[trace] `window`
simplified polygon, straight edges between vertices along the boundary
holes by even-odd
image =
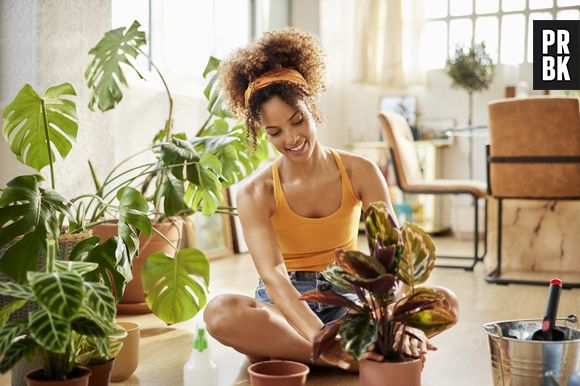
[[[140,22],[148,37],[148,46],[147,51],[168,82],[171,90],[186,95],[200,95],[204,85],[202,73],[210,55],[223,59],[236,48],[247,44],[251,37],[251,0],[208,0],[202,1],[180,0],[165,1],[143,0],[112,0],[112,16],[113,28],[130,25],[135,18]],[[149,82],[157,77],[147,76]]]
[[[518,64],[526,61],[532,63],[532,32],[533,20],[546,20],[559,19],[580,20],[580,0],[430,0],[425,2],[424,8],[425,24],[423,29],[421,51],[423,69],[444,68],[446,59],[455,52],[456,46],[468,47],[475,43],[485,42],[488,51],[495,63]]]

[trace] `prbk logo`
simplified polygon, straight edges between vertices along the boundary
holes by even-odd
[[[580,20],[533,20],[533,89],[538,90],[576,90],[580,89]]]

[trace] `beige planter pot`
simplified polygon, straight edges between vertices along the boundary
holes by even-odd
[[[111,381],[116,382],[128,379],[137,369],[139,362],[140,327],[137,323],[120,321],[122,322],[116,322],[127,331],[127,336],[121,339],[123,346],[113,363],[113,367],[111,377]]]
[[[420,358],[412,361],[402,362],[379,362],[368,360],[364,360],[360,361],[359,370],[359,382],[361,386],[383,386],[387,385],[400,386],[420,386],[421,382],[421,372],[422,366]]]
[[[132,268],[133,278],[125,287],[125,291],[121,300],[117,305],[118,314],[143,314],[151,312],[146,303],[142,284],[141,273],[143,267],[148,257],[152,254],[159,252],[163,252],[173,257],[175,250],[160,236],[156,232],[152,232],[150,239],[143,235],[139,239],[140,247],[140,253],[133,260],[133,264]],[[154,223],[153,227],[165,235],[165,237],[178,247],[180,243],[182,234],[183,222],[180,218],[172,218],[172,222]],[[93,229],[93,234],[100,237],[102,241],[106,240],[118,234],[118,224],[100,224]]]

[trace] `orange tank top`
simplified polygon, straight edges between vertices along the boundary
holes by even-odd
[[[276,208],[270,220],[288,271],[322,271],[335,260],[335,249],[355,250],[357,246],[358,225],[360,220],[362,202],[356,198],[348,175],[340,157],[334,149],[330,149],[334,157],[340,172],[341,180],[341,204],[338,210],[325,217],[319,218],[310,218],[299,215],[290,208],[283,191],[279,176],[278,159],[273,162],[272,170]]]

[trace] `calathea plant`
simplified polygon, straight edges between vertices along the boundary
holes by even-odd
[[[0,373],[5,373],[23,357],[40,352],[43,364],[42,371],[30,373],[36,378],[50,380],[63,380],[73,378],[81,374],[75,367],[75,353],[77,349],[73,343],[73,335],[90,338],[101,343],[110,336],[120,333],[114,321],[115,313],[115,301],[110,291],[104,284],[84,280],[82,276],[98,268],[96,263],[57,261],[55,244],[54,240],[48,240],[46,271],[41,272],[29,271],[25,282],[21,284],[10,282],[0,282],[0,295],[9,297],[14,300],[0,312]],[[39,307],[25,319],[10,319],[10,316],[30,301]],[[102,344],[97,344],[97,350],[106,350]]]
[[[451,326],[457,320],[444,295],[436,289],[415,287],[427,280],[435,262],[435,248],[429,236],[416,225],[407,222],[399,229],[389,213],[384,202],[371,203],[364,215],[365,227],[371,254],[367,255],[357,251],[337,251],[336,260],[323,273],[327,279],[343,289],[345,293],[355,294],[358,300],[354,301],[335,291],[309,291],[299,299],[330,304],[349,308],[350,312],[343,317],[326,325],[319,333],[314,341],[313,354],[316,359],[339,337],[342,349],[357,359],[372,349],[390,362],[404,361],[409,358],[403,351],[403,335],[413,339],[420,339],[408,327],[416,328],[431,336]],[[404,284],[411,288],[401,297],[397,296]]]
[[[174,132],[173,123],[173,99],[168,84],[156,65],[142,50],[146,42],[145,33],[139,29],[139,23],[135,21],[129,28],[122,27],[108,32],[90,52],[93,58],[85,73],[87,84],[92,93],[88,108],[108,111],[118,105],[123,97],[122,86],[127,87],[125,69],[132,69],[142,80],[144,71],[139,71],[135,60],[139,55],[145,56],[163,83],[168,103],[168,115],[162,128],[154,137],[149,147],[123,160],[100,183],[93,169],[98,199],[90,200],[85,209],[90,222],[106,221],[108,215],[106,206],[121,186],[132,185],[139,189],[155,209],[152,222],[158,223],[180,217],[188,221],[188,217],[198,211],[207,216],[215,214],[235,214],[235,208],[222,206],[224,189],[251,174],[268,155],[267,143],[263,136],[253,152],[248,151],[245,141],[246,126],[233,119],[230,113],[222,106],[217,79],[218,59],[211,57],[203,74],[208,83],[204,91],[204,96],[208,103],[208,116],[203,125],[192,133]],[[173,256],[160,252],[148,257],[142,272],[143,284],[147,303],[156,315],[168,323],[173,323],[190,319],[204,306],[209,278],[209,263],[202,251],[192,248],[180,250],[173,246],[175,252]],[[129,162],[148,152],[153,161],[129,167]]]

